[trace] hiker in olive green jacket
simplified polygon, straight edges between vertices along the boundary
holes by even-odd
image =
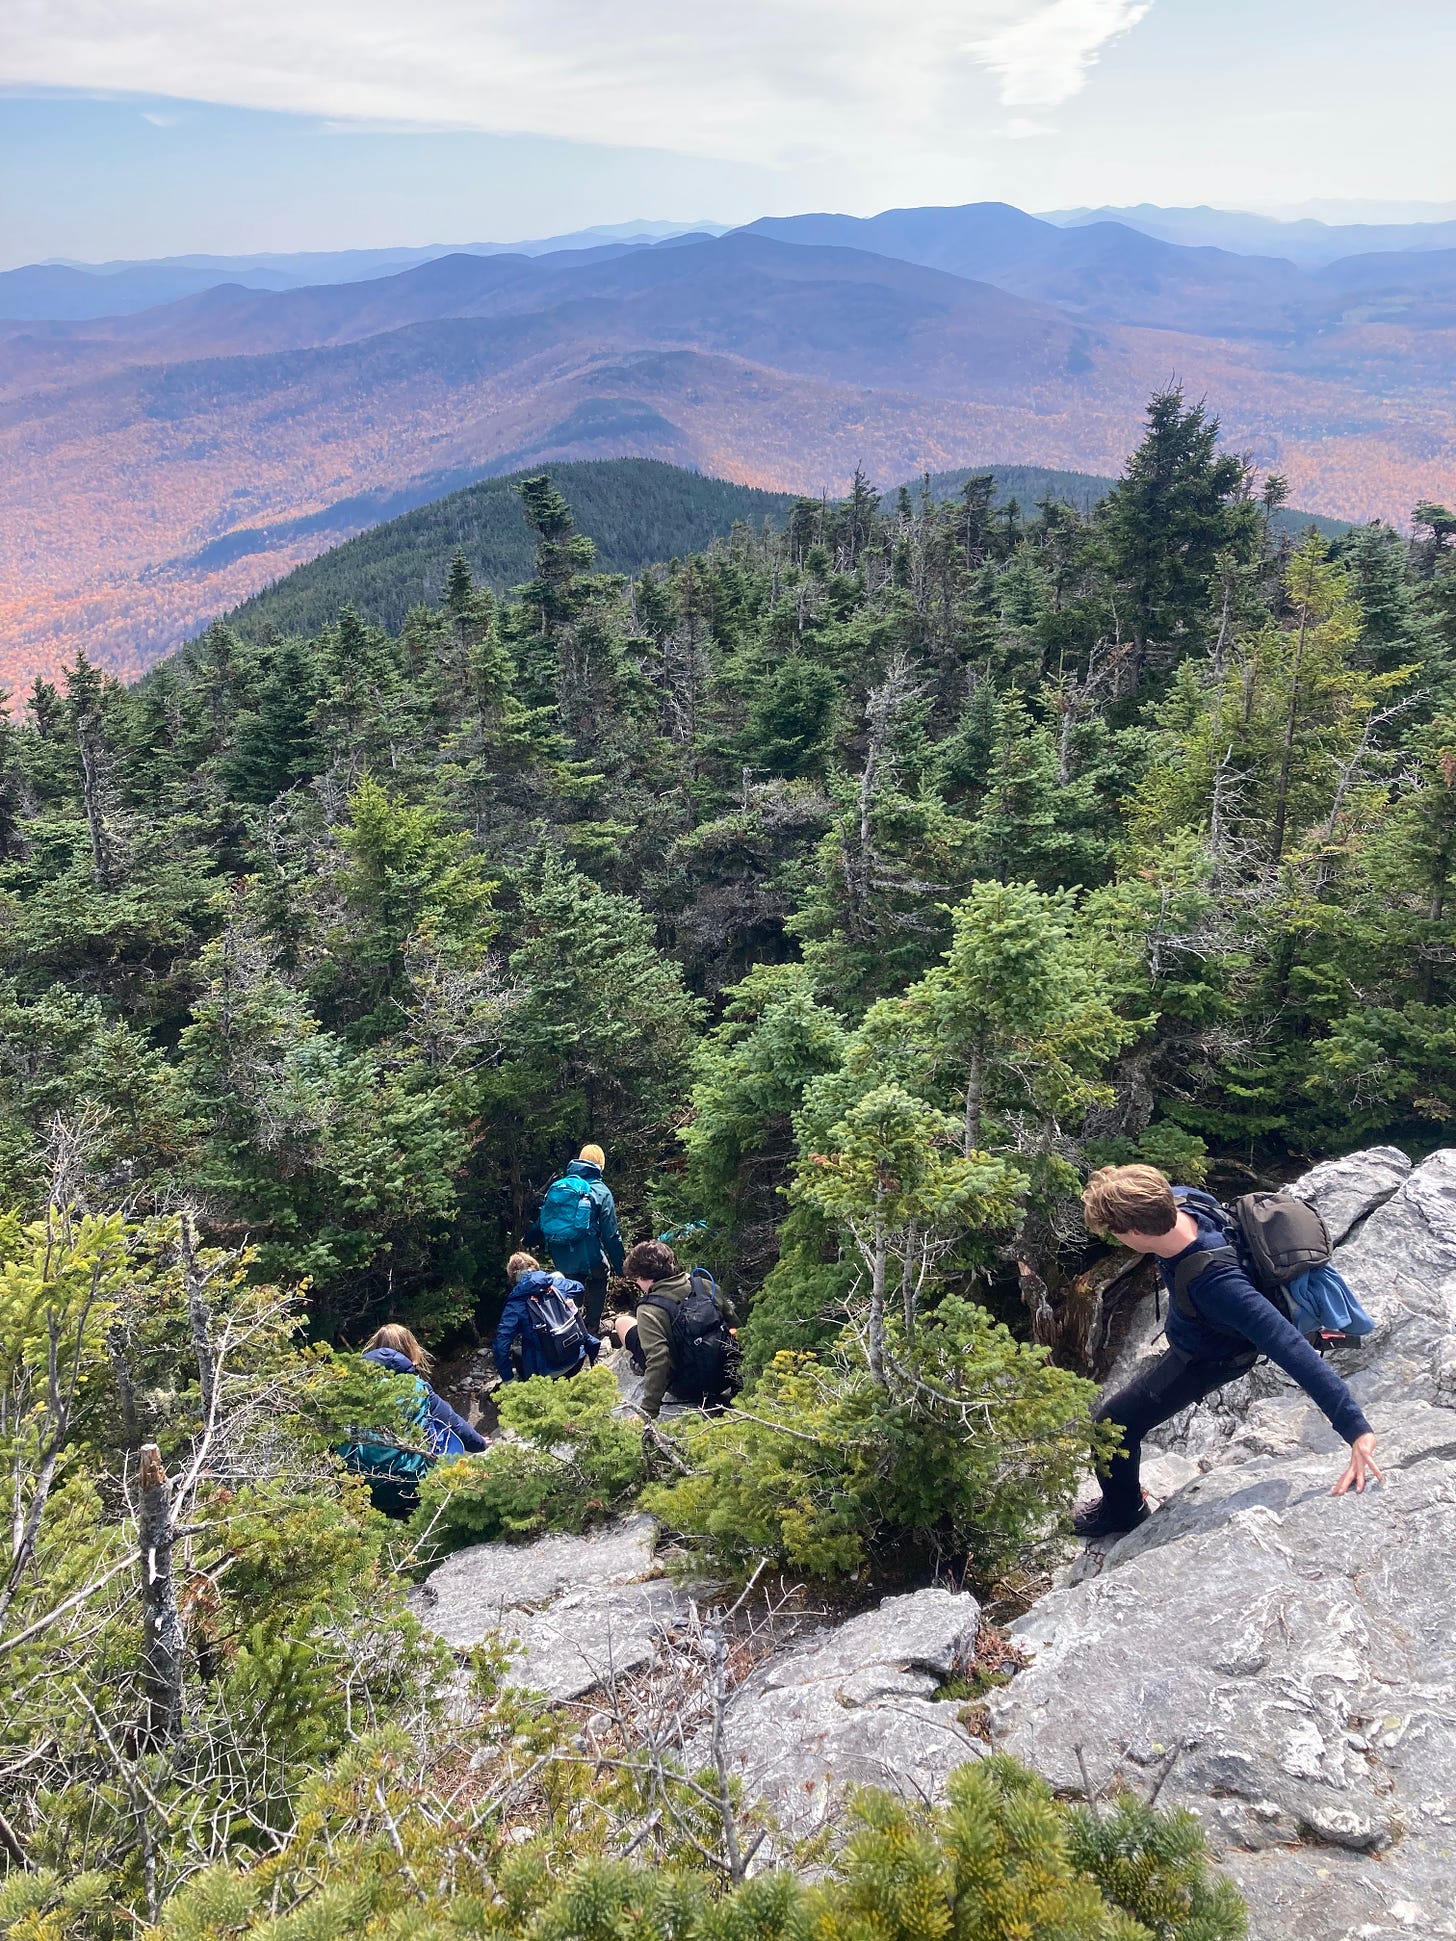
[[[691,1276],[680,1266],[673,1251],[662,1241],[651,1240],[638,1243],[626,1254],[622,1276],[635,1285],[641,1294],[652,1294],[654,1304],[640,1303],[636,1316],[618,1315],[613,1325],[618,1339],[638,1365],[645,1365],[645,1382],[639,1406],[648,1418],[657,1418],[673,1376],[671,1314],[655,1304],[655,1300],[679,1302],[688,1296]]]

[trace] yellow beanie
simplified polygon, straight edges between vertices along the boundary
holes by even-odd
[[[593,1143],[588,1143],[582,1147],[578,1156],[579,1162],[592,1163],[600,1169],[605,1168],[605,1153],[600,1145]]]

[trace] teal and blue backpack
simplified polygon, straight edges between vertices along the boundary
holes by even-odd
[[[371,1431],[338,1447],[347,1468],[366,1479],[374,1508],[395,1519],[407,1517],[418,1504],[420,1483],[443,1451],[435,1447],[437,1426],[431,1421],[428,1387],[420,1377],[414,1377],[415,1394],[409,1412],[410,1439],[392,1437],[385,1432]]]
[[[554,1260],[560,1247],[570,1256],[589,1244],[596,1232],[597,1209],[590,1190],[592,1182],[579,1176],[563,1175],[549,1185],[543,1197],[538,1216],[538,1223],[546,1245]]]

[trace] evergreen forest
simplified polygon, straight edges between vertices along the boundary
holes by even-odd
[[[756,1936],[1233,1938],[1243,1917],[1205,1873],[1196,1826],[1125,1797],[1112,1814],[1069,1808],[1004,1760],[972,1767],[933,1815],[865,1795],[841,1850],[747,1872],[751,1818],[711,1785],[620,1751],[599,1760],[476,1654],[474,1724],[441,1710],[450,1668],[403,1602],[411,1580],[449,1544],[574,1528],[640,1500],[716,1583],[922,1584],[947,1571],[1008,1608],[1055,1552],[1069,1502],[1095,1450],[1079,1187],[1092,1165],[1132,1159],[1243,1189],[1377,1140],[1428,1152],[1456,1117],[1456,513],[1421,504],[1411,529],[1289,530],[1281,479],[1255,476],[1201,404],[1159,394],[1121,479],[1091,506],[1000,499],[993,481],[804,501],[635,575],[604,571],[558,480],[532,474],[513,489],[534,549],[529,578],[501,593],[456,551],[438,596],[386,631],[347,602],[304,631],[219,624],[128,689],[80,656],[60,687],[40,680],[0,731],[0,1313],[0,1440],[14,1500],[0,1626],[12,1695],[0,1741],[0,1928],[19,1941],[146,1932],[185,1941],[244,1936]],[[349,1427],[403,1405],[349,1349],[397,1319],[441,1352],[489,1332],[536,1195],[588,1138],[602,1143],[627,1238],[677,1232],[736,1304],[746,1384],[733,1410],[640,1433],[603,1377],[520,1384],[503,1409],[515,1438],[433,1473],[409,1525],[387,1524],[331,1453]]]
[[[356,514],[379,522],[288,573],[235,609],[229,622],[246,640],[264,639],[269,632],[315,634],[351,604],[361,616],[397,634],[415,605],[436,604],[443,597],[453,554],[462,551],[476,580],[500,593],[531,578],[535,535],[521,515],[518,487],[531,472],[518,471],[431,496],[420,505],[421,487],[410,488],[406,508],[394,506],[388,494],[365,494],[357,501]],[[592,537],[599,570],[633,574],[657,562],[706,549],[738,521],[780,523],[794,501],[792,494],[740,485],[652,459],[597,459],[553,466],[552,481],[570,503],[578,526]],[[335,506],[319,518],[336,524],[351,508]],[[218,544],[234,546],[236,534]]]

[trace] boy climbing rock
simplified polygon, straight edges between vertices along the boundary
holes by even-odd
[[[1129,1531],[1149,1515],[1140,1484],[1141,1444],[1154,1428],[1248,1371],[1262,1353],[1300,1385],[1351,1447],[1350,1459],[1331,1493],[1363,1492],[1369,1477],[1382,1478],[1372,1458],[1377,1439],[1345,1382],[1283,1313],[1250,1280],[1219,1227],[1179,1201],[1167,1177],[1147,1164],[1104,1168],[1092,1175],[1082,1196],[1086,1227],[1136,1252],[1154,1256],[1169,1296],[1166,1352],[1096,1410],[1096,1419],[1120,1424],[1123,1444],[1101,1480],[1101,1502],[1073,1518],[1077,1535],[1093,1540]],[[1192,1274],[1185,1265],[1201,1252],[1210,1255],[1207,1266]],[[1181,1284],[1183,1299],[1172,1298]]]

